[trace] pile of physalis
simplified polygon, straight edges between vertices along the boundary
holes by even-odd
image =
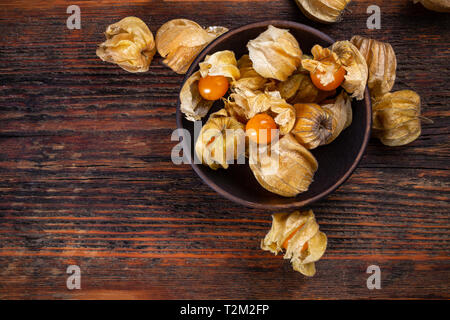
[[[248,53],[236,59],[234,52],[227,50],[207,55],[197,71],[188,78],[180,92],[181,110],[187,119],[193,121],[200,120],[207,115],[215,101],[222,100],[225,108],[211,114],[202,128],[195,145],[195,154],[202,163],[213,169],[227,169],[231,162],[247,157],[251,171],[262,187],[280,196],[293,197],[309,189],[319,165],[310,150],[333,142],[352,122],[352,112],[351,99],[363,100],[367,84],[369,86],[374,107],[374,132],[384,144],[393,146],[406,144],[417,138],[420,133],[420,98],[413,91],[390,92],[395,81],[396,65],[395,55],[391,45],[356,36],[350,41],[338,41],[328,48],[316,45],[311,49],[312,56],[303,54],[298,42],[289,31],[270,26],[267,30],[247,43]],[[320,231],[312,211],[274,214],[272,228],[263,241],[262,248],[276,254],[285,250],[284,258],[291,260],[294,269],[309,277],[315,274],[314,262],[320,259],[326,249],[327,237]]]
[[[313,212],[311,210],[303,212],[295,211],[291,213],[277,213],[272,216],[273,219],[272,226],[269,232],[261,242],[261,249],[277,254],[284,251],[284,259],[288,259],[292,262],[293,269],[307,276],[314,276],[316,271],[315,266],[315,262],[319,260],[325,252],[327,244],[327,238],[325,234],[319,230],[319,226],[315,219]]]
[[[181,110],[189,121],[196,121],[206,117],[215,101],[222,100],[225,107],[209,116],[202,128],[195,144],[195,155],[204,164],[215,170],[228,168],[230,163],[244,163],[247,157],[250,168],[261,187],[280,196],[293,197],[309,189],[319,165],[310,150],[333,142],[352,122],[351,98],[363,99],[367,83],[372,101],[373,134],[386,146],[401,146],[413,141],[421,134],[420,98],[417,93],[409,90],[391,92],[396,78],[396,56],[390,44],[358,36],[353,37],[350,41],[337,41],[328,49],[315,44],[309,56],[303,53],[295,37],[287,30],[269,26],[267,30],[247,43],[248,53],[236,59],[234,52],[227,50],[207,55],[197,71],[188,78],[180,92]],[[137,17],[128,17],[106,28],[106,41],[99,45],[96,53],[102,60],[116,64],[129,72],[147,72],[156,50],[164,58],[163,63],[179,74],[186,73],[193,60],[211,41],[229,29],[217,26],[205,28],[190,20],[182,19],[171,20],[160,27],[155,38],[144,22]],[[262,249],[277,254],[284,251],[284,258],[290,260],[294,269],[309,277],[315,274],[315,262],[321,258],[326,249],[327,237],[320,231],[312,210],[306,212],[278,213],[273,215],[272,228],[261,243]],[[328,22],[337,20],[350,0],[335,2],[336,8],[328,18],[310,6],[311,1],[297,0],[303,9]]]
[[[350,41],[337,41],[329,49],[316,45],[311,49],[312,56],[304,55],[297,40],[288,30],[280,29],[270,25],[267,30],[247,44],[248,52],[237,60],[233,51],[226,50],[207,55],[197,71],[188,78],[180,93],[180,108],[188,120],[195,121],[205,117],[216,100],[224,101],[224,108],[211,114],[203,126],[195,144],[195,154],[202,163],[215,170],[220,168],[227,169],[230,164],[248,158],[250,168],[259,184],[270,192],[286,197],[293,197],[308,190],[319,164],[310,150],[333,142],[343,130],[352,123],[351,98],[363,99],[368,76],[367,63],[357,48]]]

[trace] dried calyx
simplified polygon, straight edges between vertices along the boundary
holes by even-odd
[[[332,45],[331,50],[338,56],[339,60],[346,72],[345,79],[342,86],[348,93],[352,94],[352,97],[361,100],[363,99],[368,77],[368,69],[367,64],[364,58],[357,48],[349,41],[337,41]]]
[[[307,190],[312,182],[314,174],[318,168],[318,164],[313,155],[290,134],[286,134],[274,143],[258,148],[258,150],[250,150],[250,167],[255,177],[262,187],[271,192],[286,197],[292,197]]]
[[[391,91],[394,85],[396,77],[396,70],[397,62],[395,53],[391,45],[387,43],[359,36],[355,36],[350,40],[358,49],[365,58],[368,68],[369,73],[368,80],[368,86],[372,97],[376,97],[381,96]]]
[[[242,90],[236,89],[234,93],[231,93],[229,97],[225,102],[225,107],[229,113],[234,115],[243,122],[246,122],[257,114],[265,112],[269,113],[274,119],[280,130],[280,135],[285,135],[291,131],[295,122],[295,111],[292,105],[288,104],[284,99],[282,99],[278,91],[269,91],[263,92],[257,91],[253,91],[246,89]]]
[[[343,130],[350,126],[352,122],[353,116],[350,97],[344,92],[341,92],[335,100],[325,102],[321,105],[323,109],[327,110],[331,114],[332,122],[333,122],[332,129],[332,134],[328,139],[325,144],[328,144],[334,141],[340,134]]]
[[[297,140],[308,149],[313,149],[319,146],[328,144],[335,140],[343,130],[351,124],[352,120],[351,100],[345,92],[341,92],[335,99],[326,101],[321,105],[312,103],[302,104],[295,104],[296,112],[296,123],[291,133],[294,135]]]
[[[235,159],[245,154],[245,134],[243,124],[238,121],[227,113],[225,109],[221,109],[221,110],[211,115],[206,123],[201,130],[195,145],[196,156],[206,165],[215,170],[219,168],[223,168],[227,169],[229,165]]]
[[[198,71],[190,76],[186,81],[183,86],[180,92],[180,110],[185,116],[187,120],[194,121],[199,120],[207,114],[209,110],[213,105],[214,101],[206,100],[201,97],[198,87],[198,82],[201,78],[200,72]]]
[[[331,91],[323,91],[317,88],[312,82],[310,77],[309,73],[297,73],[292,75],[285,81],[278,83],[276,88],[280,93],[281,97],[291,104],[304,103],[319,103],[328,97],[333,96],[336,92],[335,90]]]
[[[448,0],[413,0],[414,4],[419,2],[423,4],[423,6],[430,10],[440,12],[450,12],[450,1]]]
[[[399,146],[407,144],[413,141],[419,137],[421,132],[420,113],[420,96],[413,91],[409,90],[396,91],[398,92],[388,93],[373,101],[372,123],[373,132],[374,136],[378,137],[383,144],[390,146]]]
[[[295,104],[294,106],[296,110],[296,122],[294,127],[292,133],[299,142],[308,149],[313,149],[321,145],[325,144],[332,135],[333,125],[332,117],[329,111],[314,103],[307,103],[305,104]]]
[[[294,270],[299,272],[306,276],[314,276],[316,272],[315,263],[324,255],[327,245],[327,238],[325,234],[319,230],[319,226],[312,210],[302,212],[296,211],[289,213],[277,213],[272,215],[273,219],[271,229],[261,242],[261,249],[274,253],[275,255],[284,251],[284,259],[288,259],[292,264]]]
[[[199,63],[200,71],[202,78],[209,76],[223,76],[233,81],[240,79],[240,73],[235,56],[233,51],[227,50],[223,51],[218,51],[211,55],[206,56],[203,62]]]
[[[282,81],[286,80],[297,68],[300,65],[301,61],[302,52],[296,39],[288,30],[277,28],[271,25],[269,25],[268,29],[256,38],[248,42],[247,46],[249,53],[250,60],[252,61],[254,70],[263,77],[270,78]]]
[[[249,55],[244,55],[238,60],[237,65],[240,72],[240,76],[239,80],[233,81],[231,85],[232,90],[240,90],[263,91],[266,87],[272,83],[269,79],[265,78],[258,73],[254,70],[252,61],[250,59]]]
[[[156,51],[153,35],[145,23],[140,19],[136,17],[127,17],[113,24],[108,27],[105,33],[106,41],[99,45],[96,54],[104,61],[116,64],[128,72],[143,72],[147,71],[154,55]]]
[[[186,73],[192,62],[203,48],[218,36],[228,31],[228,29],[223,27],[210,27],[205,29],[193,21],[185,19],[174,19],[163,24],[156,33],[156,47],[160,55],[164,58],[163,63],[177,73],[182,74]]]
[[[333,74],[342,66],[345,70],[344,81],[341,86],[348,92],[351,93],[353,97],[359,100],[363,100],[368,74],[368,70],[366,62],[364,58],[356,47],[350,41],[338,41],[333,44],[331,48],[324,48],[319,45],[315,45],[312,49],[313,59],[303,59],[302,64],[303,68],[313,73],[318,71],[323,74],[321,79],[322,85],[326,85],[334,80]]]
[[[338,21],[347,6],[352,0],[296,0],[296,2],[299,7],[306,16],[313,20],[325,23],[332,23]]]
[[[200,79],[210,75],[215,75],[226,77],[230,82],[239,79],[240,74],[235,57],[233,52],[228,50],[219,51],[211,55],[207,55],[202,63],[200,63],[200,70],[192,74],[185,82],[180,92],[180,110],[185,116],[187,120],[194,121],[199,120],[206,115],[215,101],[209,100],[205,100],[200,94],[198,86],[198,83]]]

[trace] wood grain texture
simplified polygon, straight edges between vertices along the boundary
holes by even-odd
[[[82,30],[68,30],[65,25],[67,1],[0,1],[1,60],[0,71],[0,299],[144,298],[159,299],[205,298],[266,299],[449,298],[450,189],[449,180],[449,75],[450,21],[448,15],[430,12],[409,1],[353,1],[342,22],[332,25],[323,25],[307,20],[291,0],[197,2],[145,1],[78,1],[82,16]],[[258,244],[270,227],[270,212],[242,207],[222,198],[202,183],[188,165],[175,166],[170,159],[171,148],[177,143],[169,139],[175,126],[175,106],[182,77],[162,65],[161,58],[156,56],[149,71],[143,74],[130,74],[113,65],[101,62],[95,55],[96,45],[102,41],[106,26],[130,14],[143,18],[154,33],[167,20],[180,17],[190,18],[203,25],[218,24],[231,28],[267,19],[287,19],[314,26],[339,40],[359,34],[390,42],[397,53],[398,67],[395,90],[410,89],[417,91],[423,99],[423,115],[433,120],[434,124],[424,124],[421,137],[408,146],[389,148],[372,139],[359,167],[347,182],[328,198],[311,206],[329,242],[325,257],[317,264],[318,274],[310,279],[292,271],[288,262],[260,250]],[[71,264],[80,265],[82,272],[82,289],[71,291],[66,288],[66,267]],[[382,290],[367,290],[365,269],[372,264],[380,265],[382,272]],[[367,5],[379,4],[382,14],[382,30],[366,30]]]

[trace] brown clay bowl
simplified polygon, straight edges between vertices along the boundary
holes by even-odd
[[[327,196],[345,182],[355,169],[360,161],[366,148],[369,139],[371,126],[371,106],[368,89],[366,89],[365,99],[361,101],[352,100],[353,116],[352,124],[342,132],[338,138],[329,145],[318,147],[312,151],[319,164],[319,168],[314,177],[314,181],[310,186],[309,190],[291,198],[286,198],[270,192],[261,187],[253,175],[248,164],[233,164],[227,169],[213,170],[206,166],[193,163],[193,147],[190,153],[185,155],[195,171],[203,181],[221,195],[245,206],[268,209],[289,209],[303,207]],[[299,43],[303,52],[309,54],[312,47],[317,44],[327,47],[335,41],[325,34],[311,27],[296,22],[272,20],[246,25],[227,32],[208,45],[199,55],[192,64],[185,77],[183,83],[198,69],[198,64],[203,61],[206,55],[223,50],[233,50],[237,58],[247,53],[246,45],[248,41],[255,38],[270,25],[287,29],[295,36]],[[185,119],[180,110],[180,101],[178,101],[176,116],[178,128],[187,129],[190,133],[190,145],[194,146],[194,123]],[[222,101],[216,101],[210,113],[214,112],[223,107]],[[188,142],[186,137],[182,143],[187,147]],[[203,125],[208,118],[209,114],[203,120]]]

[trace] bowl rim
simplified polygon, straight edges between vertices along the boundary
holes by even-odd
[[[321,199],[327,196],[333,192],[344,183],[352,174],[357,167],[361,160],[367,147],[370,136],[372,119],[371,104],[369,96],[369,91],[366,85],[364,100],[366,111],[366,119],[367,125],[364,131],[364,138],[358,153],[349,169],[344,173],[342,177],[331,186],[315,196],[301,201],[293,201],[289,203],[279,204],[266,204],[244,200],[234,195],[223,189],[203,173],[198,164],[194,163],[191,152],[182,155],[186,158],[196,173],[202,180],[205,183],[220,195],[236,203],[249,207],[263,209],[291,209],[304,207]],[[228,31],[215,39],[203,49],[192,63],[185,75],[179,90],[180,91],[186,81],[192,74],[199,64],[209,52],[209,50],[215,46],[223,40],[244,30],[272,25],[282,28],[290,28],[303,29],[332,44],[336,41],[326,34],[319,30],[304,24],[292,21],[284,20],[267,20],[263,21],[244,25]],[[180,99],[178,94],[176,110],[176,121],[178,129],[184,129],[182,122],[183,116],[180,110]],[[183,138],[182,142],[184,150],[188,150],[187,140]]]

